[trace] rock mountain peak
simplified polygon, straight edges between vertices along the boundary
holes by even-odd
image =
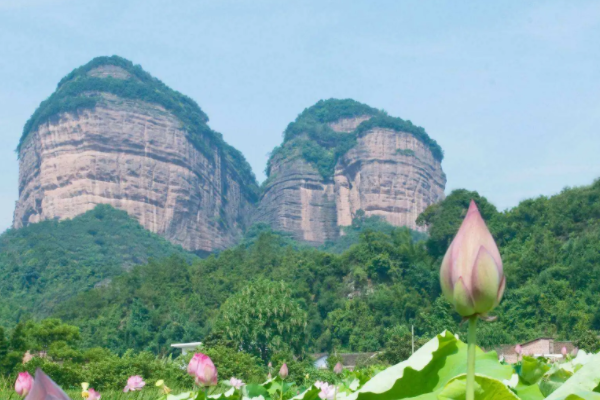
[[[341,226],[350,224],[354,214],[361,210],[367,215],[379,215],[392,224],[416,229],[415,220],[425,207],[444,198],[445,176],[441,170],[442,149],[423,129],[401,119],[388,116],[385,112],[350,99],[322,100],[302,112],[285,130],[283,143],[273,151],[267,166],[268,178],[260,190],[250,167],[241,153],[224,141],[222,135],[208,127],[208,117],[192,99],[170,88],[130,61],[117,56],[96,58],[71,72],[60,81],[55,92],[41,104],[25,125],[17,151],[19,156],[19,196],[14,215],[14,228],[43,220],[71,218],[104,203],[125,210],[145,227],[190,250],[208,252],[231,246],[253,222],[267,222],[276,230],[291,232],[296,239],[316,244],[337,238]]]

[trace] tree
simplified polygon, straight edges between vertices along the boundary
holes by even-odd
[[[273,352],[288,349],[292,351],[297,355],[302,353],[306,339],[305,330],[307,323],[307,314],[301,307],[298,301],[292,298],[291,291],[285,283],[262,280],[250,285],[228,299],[223,305],[215,329],[224,333],[226,337],[234,342],[240,349],[256,355],[267,362]]]
[[[25,329],[25,325],[23,322],[19,322],[15,327],[10,338],[10,348],[14,351],[23,352],[23,353],[27,350],[27,346]]]
[[[57,342],[61,342],[61,346],[68,345],[74,345],[79,341],[80,337],[79,327],[74,326],[63,323],[60,319],[52,318],[47,318],[38,323],[30,321],[25,325],[25,331],[32,344],[32,348],[36,350],[42,350],[47,351],[51,345]]]

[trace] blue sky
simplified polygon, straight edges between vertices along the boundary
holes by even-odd
[[[600,1],[483,1],[263,0],[127,1],[97,0],[0,0],[0,232],[10,226],[18,189],[18,163],[14,152],[24,124],[39,103],[52,93],[61,77],[96,56],[117,54],[138,63],[163,82],[193,98],[210,117],[210,126],[223,133],[226,140],[243,152],[261,181],[269,151],[280,142],[283,129],[306,107],[325,97],[352,98],[423,126],[445,151],[444,169],[448,177],[447,192],[460,187],[479,191],[501,209],[513,207],[526,198],[557,193],[564,187],[590,184],[600,173]]]

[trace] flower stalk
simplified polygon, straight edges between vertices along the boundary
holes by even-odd
[[[468,335],[467,340],[468,344],[467,355],[467,370],[466,393],[466,400],[474,400],[475,386],[475,372],[476,350],[476,331],[477,317],[475,316],[468,319]]]

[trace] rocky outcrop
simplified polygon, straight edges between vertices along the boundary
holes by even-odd
[[[341,226],[351,225],[353,217],[358,210],[363,210],[367,216],[375,215],[383,217],[386,221],[395,226],[405,226],[415,230],[424,230],[415,223],[419,214],[423,212],[427,206],[443,200],[446,179],[439,162],[432,157],[432,153],[424,144],[409,133],[382,128],[374,128],[358,138],[358,144],[346,153],[336,165],[335,176],[335,184],[337,224]]]
[[[374,110],[363,116],[358,112],[367,106],[345,100],[329,100],[316,104],[316,113],[308,109],[286,131],[286,140],[273,154],[268,167],[269,177],[264,186],[255,220],[269,223],[274,229],[291,233],[295,239],[318,245],[330,240],[335,240],[342,232],[341,227],[350,225],[357,212],[361,210],[368,216],[378,215],[394,226],[405,226],[415,230],[423,230],[415,222],[419,214],[428,206],[443,199],[446,179],[441,167],[441,148],[419,128],[399,119],[394,119]],[[356,142],[336,160],[332,176],[325,175],[318,167],[320,159],[310,163],[311,152],[319,154],[314,148],[319,145],[326,154],[337,153],[341,147],[334,142],[349,143],[344,134],[356,136]],[[341,110],[348,114],[356,107],[358,115],[334,119],[328,109]],[[293,136],[289,132],[299,131],[295,126],[301,126],[308,132]],[[333,133],[322,126],[326,125]]]
[[[246,227],[254,205],[255,182],[241,176],[222,148],[208,139],[202,142],[203,148],[192,142],[188,131],[179,118],[159,104],[103,92],[86,92],[84,96],[93,96],[96,102],[93,107],[58,113],[28,132],[20,147],[19,196],[14,215],[14,227],[18,228],[41,220],[71,218],[93,208],[98,204],[108,204],[133,216],[145,227],[190,250],[207,252],[233,245]],[[131,79],[132,72],[114,65],[105,65],[88,71],[88,76],[99,78]]]
[[[273,166],[269,178],[263,187],[263,193],[254,218],[254,222],[264,222],[270,225],[274,230],[292,233],[295,239],[312,244],[318,245],[337,236],[335,188],[332,182],[325,182],[317,170],[299,155],[295,154],[290,157],[280,156],[273,159]]]

